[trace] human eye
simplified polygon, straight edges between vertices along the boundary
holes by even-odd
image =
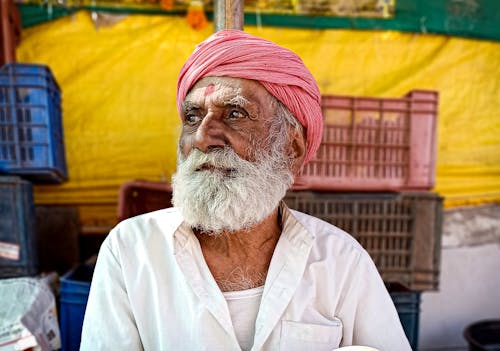
[[[239,108],[231,108],[229,112],[229,114],[228,119],[232,120],[236,120],[243,119],[248,117],[248,113],[245,111]]]
[[[184,122],[189,125],[193,125],[197,124],[200,120],[198,114],[193,111],[186,111],[184,114]]]

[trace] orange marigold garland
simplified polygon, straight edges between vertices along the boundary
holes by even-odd
[[[192,0],[189,5],[187,13],[187,21],[192,28],[196,30],[200,30],[206,27],[207,23],[207,19],[204,12],[203,5],[202,1],[196,0]]]
[[[160,7],[165,10],[172,10],[174,6],[174,0],[161,0],[160,3]]]

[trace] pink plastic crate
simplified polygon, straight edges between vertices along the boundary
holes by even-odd
[[[430,190],[434,185],[435,179],[437,114],[438,108],[438,93],[434,91],[413,90],[401,98],[385,98],[338,96],[322,96],[322,102],[324,122],[323,140],[315,157],[304,167],[302,175],[297,178],[292,189],[329,190],[397,191],[404,190]]]

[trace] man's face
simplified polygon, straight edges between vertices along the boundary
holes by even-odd
[[[287,131],[289,127],[282,119],[279,124],[276,115],[276,103],[266,90],[257,82],[242,79],[209,77],[200,80],[187,95],[183,105],[183,128],[179,144],[179,156],[177,173],[173,176],[173,204],[180,209],[188,224],[203,231],[216,234],[225,231],[235,231],[252,227],[272,213],[293,181],[289,160],[285,155],[288,142]]]
[[[194,147],[203,152],[207,152],[213,149],[227,146],[231,148],[242,158],[251,161],[255,159],[251,154],[254,145],[269,146],[268,137],[271,120],[275,118],[276,106],[271,95],[258,82],[242,79],[223,77],[206,77],[197,82],[186,97],[183,106],[182,116],[183,124],[179,145],[182,156],[187,157]]]

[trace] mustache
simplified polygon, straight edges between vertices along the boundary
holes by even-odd
[[[209,152],[205,153],[197,149],[192,149],[187,157],[179,156],[179,164],[187,171],[191,173],[199,171],[219,171],[230,175],[235,173],[244,168],[255,167],[255,164],[242,158],[231,148],[227,146],[223,148],[212,150]]]

